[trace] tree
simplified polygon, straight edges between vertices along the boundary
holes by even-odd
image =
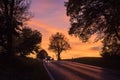
[[[17,36],[19,36],[19,32],[21,27],[24,26],[24,23],[29,20],[31,16],[29,12],[28,11],[30,3],[30,0],[0,0],[0,47],[1,45],[4,50],[5,48],[5,52],[6,50],[8,55],[13,55],[14,51],[14,49],[13,45],[14,41],[13,38]]]
[[[110,58],[119,59],[120,57],[120,47],[119,49],[120,45],[120,44],[117,43],[115,39],[114,42],[113,40],[111,44],[106,43],[108,42],[102,41],[105,42],[103,48],[101,49],[103,49],[101,53],[101,56],[104,58],[108,58],[106,59]]]
[[[46,58],[48,56],[48,52],[47,54],[46,50],[42,49],[37,55],[38,60],[39,59],[43,59],[42,60]]]
[[[42,39],[42,34],[36,30],[32,30],[32,29],[28,27],[24,27],[22,30],[22,32],[18,38],[16,40],[17,44],[16,42],[17,51],[16,49],[17,53],[20,53],[20,55],[25,56],[31,53],[33,52],[31,51],[37,51],[39,48],[40,47],[36,45],[39,44],[40,44]]]
[[[68,44],[68,39],[65,37],[66,36],[61,33],[57,32],[57,33],[51,36],[50,39],[49,50],[54,50],[52,51],[57,52],[56,55],[57,55],[57,59],[60,60],[61,59],[60,56],[61,52],[67,50],[71,48],[69,42]]]
[[[69,1],[65,3],[65,5],[67,8],[67,16],[70,16],[71,27],[69,31],[69,34],[80,38],[84,42],[88,41],[88,40],[93,34],[97,34],[97,36],[95,40],[96,41],[102,40],[103,42],[104,47],[106,47],[106,45],[110,45],[113,46],[115,41],[118,46],[117,45],[115,51],[113,47],[107,47],[112,50],[113,54],[115,54],[115,55],[119,53],[120,55],[120,51],[116,51],[118,50],[120,46],[120,14],[120,0],[115,1],[113,0],[69,0]],[[104,51],[106,49],[103,49],[103,53]]]

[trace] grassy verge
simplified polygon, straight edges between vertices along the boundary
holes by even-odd
[[[101,58],[102,57],[85,57],[81,58],[69,59],[67,59],[65,60],[78,62],[91,65],[102,67],[105,68],[107,68],[115,70],[119,70],[120,72],[120,59],[118,60],[113,60],[109,59],[109,60]]]
[[[9,59],[6,58],[6,57],[3,59],[4,58],[0,59],[0,80],[50,80],[50,78],[49,78],[47,73],[42,63],[43,62],[35,59],[27,58],[20,57]]]

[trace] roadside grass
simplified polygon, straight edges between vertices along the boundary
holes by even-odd
[[[1,59],[0,57],[0,80],[50,80],[50,79],[42,63],[42,61],[30,58],[20,57],[16,57],[11,59],[7,59],[6,57]]]
[[[110,59],[105,59],[101,57],[84,57],[80,58],[68,59],[66,59],[64,60],[71,61],[82,63],[91,65],[96,66],[97,66],[110,69],[116,70],[120,71],[120,59],[114,59],[116,60]]]

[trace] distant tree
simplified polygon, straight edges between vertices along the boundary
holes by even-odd
[[[97,34],[95,41],[103,40],[103,45],[104,45],[102,53],[106,51],[106,49],[112,50],[112,54],[118,55],[119,54],[120,56],[120,49],[119,51],[120,45],[120,0],[114,1],[116,0],[69,0],[69,1],[65,3],[65,5],[67,9],[67,16],[70,16],[71,27],[69,31],[69,34],[80,38],[84,42],[88,41],[88,40],[93,34]],[[114,47],[114,43],[119,46]],[[111,54],[110,52],[109,56]]]
[[[36,30],[32,30],[31,28],[27,27],[26,27],[22,29],[22,33],[19,35],[21,36],[16,39],[17,44],[16,45],[17,49],[17,53],[20,53],[20,55],[24,56],[29,54],[33,52],[31,51],[37,51],[39,48],[39,46],[36,46],[41,43],[42,35],[41,33]]]
[[[58,60],[62,59],[60,57],[61,52],[67,50],[71,48],[69,42],[68,44],[68,39],[65,37],[66,36],[61,33],[57,32],[57,33],[51,36],[50,39],[49,50],[51,50],[55,52],[56,52],[57,58]]]
[[[47,54],[46,50],[42,49],[37,55],[38,60],[39,59],[43,59],[42,60],[46,58],[48,56],[48,52]]]
[[[24,26],[24,23],[30,19],[31,18],[31,14],[28,11],[30,4],[31,1],[29,0],[0,0],[0,46],[2,46],[2,48],[6,51],[8,55],[13,55],[14,53],[14,49],[13,44],[14,46],[14,42],[13,38],[17,36],[19,36],[19,32],[22,26]]]

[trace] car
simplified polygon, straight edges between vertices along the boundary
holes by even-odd
[[[45,62],[52,62],[54,59],[49,56],[48,55],[45,59]]]

